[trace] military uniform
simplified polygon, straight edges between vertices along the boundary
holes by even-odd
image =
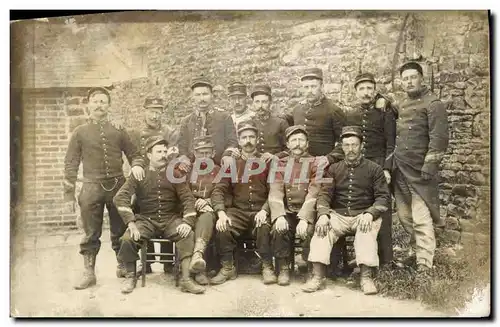
[[[206,251],[207,245],[211,242],[216,218],[214,210],[213,212],[211,197],[216,184],[215,179],[218,175],[220,167],[216,164],[211,171],[207,173],[203,173],[204,170],[209,168],[206,162],[201,162],[199,166],[194,168],[191,172],[189,178],[189,182],[190,188],[195,199],[202,199],[208,202],[208,208],[203,208],[197,211],[198,217],[195,228],[195,246],[194,251],[195,255],[202,258]],[[206,137],[195,140],[195,151],[202,148],[213,149],[214,146],[209,135]],[[196,276],[196,280],[198,283],[203,285],[208,284],[208,280],[205,275],[201,276]],[[207,263],[214,255],[214,253],[207,253]]]
[[[263,171],[256,175],[245,175],[248,160],[261,159],[261,154],[256,151],[255,158],[247,158],[243,155],[237,159],[233,167],[229,167],[227,173],[231,169],[236,169],[237,182],[227,177],[223,178],[215,187],[212,194],[212,204],[215,212],[225,211],[227,215],[231,220],[231,224],[225,232],[217,231],[216,235],[222,267],[217,276],[212,279],[212,283],[222,283],[231,278],[235,278],[235,269],[233,263],[233,253],[236,247],[237,238],[245,237],[252,238],[256,237],[257,252],[263,263],[263,272],[269,273],[272,266],[272,255],[270,245],[270,239],[271,223],[268,215],[267,222],[258,228],[255,223],[255,215],[262,210],[269,214],[269,205],[267,201],[269,190],[267,179],[270,166],[268,162]],[[252,130],[258,133],[257,127],[251,122],[239,124],[238,134],[245,130]],[[232,196],[231,206],[226,209],[225,200],[228,195]],[[260,166],[255,161],[251,168],[256,169]],[[248,181],[243,179],[244,175],[248,177]]]
[[[306,152],[299,158],[291,156],[285,157],[279,160],[277,172],[273,183],[270,184],[269,203],[271,215],[271,221],[274,225],[276,219],[283,216],[287,220],[289,227],[289,231],[285,234],[273,233],[272,238],[273,249],[275,258],[288,259],[294,244],[296,226],[300,220],[304,220],[308,223],[307,236],[303,241],[302,246],[303,250],[302,255],[305,261],[307,260],[310,240],[314,232],[314,224],[316,220],[316,199],[318,195],[320,185],[316,180],[318,164],[310,154]],[[304,127],[300,125],[296,125],[286,129],[286,136],[287,138],[293,134],[299,132],[307,133]],[[307,169],[305,176],[302,171],[306,165]],[[285,171],[291,171],[289,176]]]
[[[71,136],[65,158],[64,185],[65,199],[74,199],[76,180],[80,163],[83,162],[83,186],[78,199],[85,235],[80,243],[80,254],[90,253],[96,256],[99,251],[101,243],[100,238],[102,232],[103,212],[105,205],[109,214],[111,238],[111,246],[117,255],[120,245],[119,239],[125,230],[125,226],[112,202],[113,197],[124,182],[122,152],[124,152],[131,166],[145,166],[137,148],[131,140],[128,133],[123,129],[117,129],[107,121],[94,121],[89,119],[87,123],[79,126],[74,130]]]
[[[449,141],[447,112],[443,104],[429,89],[424,87],[421,91],[406,98],[401,104],[397,126],[395,151],[393,158],[394,194],[399,218],[404,228],[412,235],[411,242],[417,258],[417,264],[422,264],[428,267],[432,267],[435,248],[435,238],[433,224],[437,226],[443,226],[445,221],[440,217],[438,179],[439,165],[446,151]],[[422,68],[416,63],[409,63],[402,66],[401,72],[407,68],[415,68],[422,74]],[[431,179],[427,180],[422,178],[422,172],[430,175]]]
[[[193,160],[194,138],[204,137],[207,135],[211,135],[213,143],[215,147],[215,154],[214,161],[219,165],[222,157],[231,155],[231,149],[238,146],[235,129],[231,118],[229,114],[212,109],[206,113],[206,116],[196,111],[184,118],[181,123],[179,140],[178,145],[180,155],[184,155]],[[191,87],[198,85],[206,85],[211,88],[211,84],[207,81],[203,80],[195,80]]]
[[[255,115],[254,119],[255,119],[259,132],[257,148],[260,153],[264,153],[267,152],[272,154],[276,154],[286,150],[286,144],[285,131],[288,127],[288,122],[282,117],[273,116],[270,111],[268,114],[262,117]],[[271,90],[269,86],[265,85],[257,85],[253,90],[251,94],[252,99],[255,95],[264,94],[269,96],[271,100]]]
[[[122,238],[122,242],[119,253],[120,260],[124,262],[127,270],[126,282],[131,283],[122,288],[122,293],[130,293],[135,286],[135,274],[136,262],[139,258],[138,252],[143,240],[158,237],[171,240],[175,242],[183,277],[181,281],[181,286],[184,291],[195,293],[202,293],[204,289],[197,288],[189,278],[188,266],[194,249],[194,234],[192,229],[184,239],[178,234],[177,227],[184,223],[194,229],[196,222],[195,200],[190,190],[187,182],[174,182],[169,180],[166,167],[157,169],[150,166],[145,172],[145,178],[139,182],[132,174],[115,196],[113,200],[125,224],[129,226],[129,222],[134,222],[140,234],[140,239],[136,241],[132,237],[131,233],[125,233]],[[151,138],[148,142],[146,150],[151,148],[160,143],[166,144],[164,138],[160,136]],[[140,209],[140,214],[134,214],[130,205],[131,199],[135,193]],[[180,212],[178,203],[182,203],[182,213]]]
[[[363,134],[363,146],[362,150],[364,157],[380,165],[384,170],[391,171],[392,159],[395,144],[396,128],[396,110],[388,100],[388,99],[378,93],[370,104],[357,104],[351,110],[346,113],[347,125],[352,126],[360,126]],[[391,262],[393,257],[392,240],[392,206],[389,206],[388,210],[383,213],[382,223],[378,238],[379,246],[379,256],[382,264]],[[354,87],[363,82],[371,82],[375,87],[375,79],[373,75],[369,73],[366,73],[356,76]]]
[[[150,126],[144,121],[142,128],[132,130],[130,133],[131,138],[137,148],[139,148],[146,164],[148,163],[148,160],[145,147],[147,142],[151,137],[158,136],[163,136],[168,144],[170,156],[172,158],[178,154],[178,150],[177,146],[179,134],[176,129],[167,125],[163,125],[158,128],[154,128]],[[144,104],[144,109],[153,108],[159,108],[163,110],[165,107],[163,100],[159,98],[146,98]],[[164,253],[172,252],[173,246],[169,243],[161,243],[161,252]],[[148,245],[147,252],[154,252],[154,244],[150,242]],[[151,264],[148,263],[145,268],[147,273],[152,273]],[[136,202],[134,208],[134,212],[139,214],[139,208]],[[164,269],[166,272],[168,268],[168,264],[164,263]],[[148,256],[148,260],[154,259],[153,255]]]
[[[291,114],[286,117],[290,125],[305,125],[309,136],[309,153],[314,156],[327,156],[330,163],[342,160],[343,154],[340,144],[336,145],[339,140],[342,128],[345,124],[345,116],[342,110],[329,99],[323,96],[316,102],[312,104],[308,103],[301,104],[295,108]],[[315,68],[305,70],[301,80],[308,78],[315,78],[323,80],[323,75],[322,70]]]
[[[388,209],[390,198],[390,192],[382,168],[377,164],[361,156],[356,162],[341,161],[333,164],[329,167],[327,176],[333,178],[333,183],[323,183],[317,201],[317,216],[328,215],[330,228],[324,238],[315,234],[311,240],[310,254],[308,260],[318,268],[318,264],[326,265],[330,264],[330,252],[339,238],[348,233],[355,233],[354,246],[356,261],[361,270],[361,286],[366,295],[376,293],[376,289],[372,279],[372,275],[374,268],[379,266],[377,237],[381,224],[381,214]],[[360,231],[360,214],[370,213],[373,218],[371,230],[366,232]],[[316,270],[315,275],[303,290],[309,292],[318,290],[321,276]],[[357,126],[346,126],[343,130],[342,137],[354,135],[361,138],[362,132]]]

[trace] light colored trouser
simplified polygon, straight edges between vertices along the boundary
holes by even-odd
[[[400,222],[405,230],[411,235],[410,244],[411,248],[416,255],[416,260],[417,264],[423,264],[428,267],[432,268],[436,244],[435,234],[433,222],[430,212],[425,202],[405,180],[400,180],[398,185],[402,188],[402,192],[396,189],[394,196],[396,201],[397,212]],[[409,204],[408,201],[410,197],[408,194],[411,194],[411,199]]]
[[[349,233],[355,232],[354,247],[357,265],[363,264],[372,267],[378,267],[379,263],[377,237],[381,224],[381,218],[373,221],[371,231],[364,233],[359,230],[359,225],[357,226],[359,218],[340,215],[336,213],[330,213],[330,222],[331,228],[325,237],[320,237],[315,233],[311,240],[308,261],[322,263],[326,265],[330,265],[330,254],[333,247],[340,237]]]

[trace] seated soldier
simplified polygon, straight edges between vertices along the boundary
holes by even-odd
[[[270,247],[270,239],[271,223],[269,217],[269,207],[267,201],[269,189],[267,180],[269,167],[265,160],[263,155],[256,150],[258,131],[256,124],[250,121],[240,123],[237,130],[238,140],[241,150],[241,156],[228,167],[223,166],[220,176],[225,175],[215,187],[212,194],[212,201],[213,207],[218,217],[216,224],[216,237],[219,247],[219,253],[222,267],[216,276],[211,279],[211,284],[221,284],[238,276],[234,264],[234,252],[238,240],[242,237],[256,237],[257,252],[262,261],[262,273],[265,284],[276,283],[272,262],[272,255]],[[228,196],[232,196],[232,206],[226,209],[224,199]]]
[[[287,128],[285,132],[286,144],[290,155],[279,160],[278,167],[274,182],[270,182],[269,204],[271,213],[271,220],[273,227],[271,234],[273,251],[280,270],[278,281],[278,285],[289,285],[290,281],[289,270],[289,259],[293,248],[296,235],[303,240],[302,245],[303,250],[302,254],[304,261],[307,261],[310,240],[314,232],[314,224],[316,216],[316,200],[319,190],[319,185],[316,181],[316,171],[318,167],[314,157],[307,152],[308,145],[307,132],[303,125],[296,125]],[[275,170],[271,169],[271,177]]]
[[[340,237],[348,233],[355,233],[354,246],[356,261],[360,268],[361,276],[361,288],[365,294],[376,294],[377,290],[372,278],[372,273],[379,265],[377,237],[381,224],[381,215],[388,209],[390,194],[383,170],[379,165],[363,157],[361,151],[363,138],[361,129],[356,126],[347,126],[342,129],[341,143],[345,156],[344,160],[331,165],[328,170],[327,177],[333,178],[333,183],[323,183],[317,201],[317,208],[318,220],[315,227],[315,233],[311,241],[308,260],[313,263],[313,276],[302,290],[306,292],[314,292],[324,287],[325,266],[330,263],[330,253],[333,246]]]
[[[114,198],[114,202],[128,229],[122,237],[121,247],[118,256],[124,263],[127,271],[121,293],[131,293],[136,286],[136,262],[139,258],[138,250],[142,244],[142,241],[161,236],[176,243],[180,264],[181,274],[180,287],[183,292],[202,293],[206,290],[190,278],[190,264],[194,246],[194,234],[192,230],[196,221],[195,200],[186,182],[177,182],[171,179],[167,171],[167,143],[162,136],[153,136],[147,141],[146,149],[150,167],[145,172],[144,180],[140,181],[131,176],[120,189]],[[135,194],[140,208],[140,214],[134,215],[130,204],[133,193]],[[183,208],[183,217],[179,214],[178,205],[179,199]]]
[[[206,274],[206,264],[204,260],[204,254],[208,244],[211,240],[215,223],[215,215],[210,198],[215,185],[214,180],[218,174],[220,167],[213,162],[215,151],[211,136],[196,138],[194,144],[194,153],[195,161],[189,177],[189,183],[192,192],[196,200],[195,206],[198,216],[195,228],[195,244],[192,262],[193,271],[200,271],[195,277],[196,282],[201,285],[205,285],[209,284],[209,280]]]

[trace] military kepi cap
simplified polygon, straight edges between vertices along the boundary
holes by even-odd
[[[228,86],[228,90],[229,96],[238,95],[242,95],[246,96],[247,94],[247,90],[246,85],[241,82],[233,82]]]
[[[168,147],[168,143],[164,137],[160,135],[156,135],[148,138],[145,145],[145,149],[146,151],[150,151],[154,146],[159,144],[163,144]]]
[[[193,89],[196,87],[201,86],[209,87],[211,90],[213,87],[213,86],[209,80],[209,79],[202,75],[199,76],[194,78],[191,83],[190,88]]]
[[[207,136],[203,137],[195,138],[194,143],[194,150],[198,150],[204,148],[214,148],[214,145],[211,136]]]
[[[164,108],[164,104],[163,99],[159,98],[151,97],[150,98],[146,98],[144,104],[144,108]]]
[[[307,137],[308,135],[308,134],[304,125],[295,125],[288,127],[285,131],[285,136],[287,140],[291,135],[292,135],[296,133],[304,133]]]
[[[345,137],[352,136],[356,136],[360,139],[362,140],[363,139],[363,135],[362,130],[360,126],[346,126],[342,128],[341,137],[342,140]]]
[[[239,135],[242,131],[247,130],[253,130],[257,133],[258,133],[258,129],[253,121],[244,121],[240,123],[239,123],[237,127],[237,132]]]
[[[400,71],[400,75],[406,70],[410,69],[414,69],[418,71],[421,74],[419,75],[423,75],[423,69],[421,65],[417,62],[413,61],[409,61],[402,65],[399,70]]]
[[[358,75],[357,75],[355,79],[354,85],[355,89],[357,85],[362,82],[370,82],[374,84],[376,84],[374,75],[370,73],[362,73]]]
[[[268,96],[271,97],[271,88],[267,85],[256,85],[253,89],[251,95],[251,96],[253,100],[254,96],[263,94]]]
[[[301,81],[307,78],[311,78],[316,79],[323,80],[323,72],[321,69],[317,68],[308,68],[304,70],[300,78]]]
[[[110,101],[111,99],[110,95],[109,90],[105,89],[107,88],[101,87],[92,87],[94,88],[90,88],[87,94],[87,99],[89,99],[93,94],[98,93],[102,93],[106,95]]]

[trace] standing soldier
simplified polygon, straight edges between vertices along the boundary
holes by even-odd
[[[286,150],[286,146],[285,131],[288,126],[287,121],[281,117],[273,116],[270,110],[272,99],[270,86],[265,85],[256,85],[251,94],[251,97],[253,101],[253,108],[256,114],[255,116],[259,132],[259,136],[257,145],[258,151],[262,153],[267,152],[272,154],[276,154],[285,150]]]
[[[345,116],[342,110],[323,94],[323,73],[321,69],[315,68],[305,69],[300,79],[302,87],[302,91],[305,98],[305,102],[294,109],[292,113],[287,118],[290,125],[304,125],[308,133],[309,143],[309,153],[313,156],[327,156],[329,163],[333,163],[343,159],[343,154],[340,144],[335,145],[339,140],[342,128],[345,124]]]
[[[74,210],[75,194],[75,184],[80,163],[83,163],[83,185],[78,200],[85,235],[80,243],[80,253],[84,258],[84,272],[82,277],[75,287],[77,289],[85,289],[96,284],[95,267],[96,257],[100,249],[104,208],[108,211],[109,217],[111,240],[111,245],[117,256],[120,248],[120,239],[126,228],[113,203],[113,197],[124,182],[122,156],[124,152],[131,166],[132,174],[139,180],[144,177],[143,162],[138,149],[131,140],[127,132],[122,128],[115,128],[108,120],[108,115],[111,99],[107,90],[103,88],[92,88],[87,95],[89,118],[88,122],[77,127],[72,134],[65,158],[65,174],[64,187],[66,203]],[[117,276],[122,278],[124,273],[122,263],[118,262]]]
[[[354,85],[356,96],[359,102],[346,114],[348,126],[360,126],[363,134],[362,152],[365,158],[370,160],[380,165],[383,169],[387,183],[391,184],[392,154],[394,150],[396,131],[396,120],[395,109],[388,99],[375,91],[376,84],[374,75],[370,73],[364,73],[358,75],[355,79]],[[380,265],[391,263],[393,257],[392,240],[392,211],[390,205],[389,209],[383,213],[381,227],[378,238]]]
[[[211,241],[216,219],[212,204],[211,197],[215,184],[214,180],[218,174],[220,169],[218,165],[213,164],[213,158],[215,154],[214,147],[210,135],[203,138],[199,138],[195,140],[194,150],[195,162],[189,178],[191,190],[196,200],[195,205],[198,217],[195,228],[195,244],[192,261],[203,267],[198,269],[200,273],[196,274],[195,279],[200,285],[205,285],[209,284],[209,280],[206,274],[206,268],[204,256],[207,245]]]
[[[401,105],[397,124],[396,143],[394,155],[394,183],[394,193],[398,216],[402,225],[411,236],[411,246],[416,256],[417,271],[425,272],[432,267],[436,243],[433,223],[441,228],[443,222],[440,216],[438,186],[438,175],[439,165],[446,151],[449,142],[447,112],[442,102],[426,87],[422,85],[423,77],[422,67],[417,62],[408,62],[399,69],[402,80],[402,86],[408,95]]]
[[[161,119],[163,111],[165,107],[162,99],[153,97],[154,98],[146,98],[144,104],[145,113],[143,125],[139,128],[131,131],[130,136],[136,147],[140,149],[146,164],[148,159],[147,159],[145,147],[148,138],[159,135],[163,136],[167,142],[169,147],[169,156],[172,157],[178,154],[177,144],[178,138],[178,131],[174,128],[167,125],[163,125]],[[161,243],[161,252],[165,253],[172,252],[172,243]],[[152,273],[151,263],[147,263],[145,269],[145,273]],[[154,252],[154,245],[151,241],[148,245],[147,252]],[[169,265],[165,263],[164,266],[164,271],[167,272]],[[152,260],[154,256],[148,256],[148,260]],[[135,204],[134,208],[137,212],[139,209]]]
[[[235,128],[242,122],[251,120],[255,117],[255,113],[248,108],[247,103],[247,88],[243,83],[239,82],[234,82],[229,85],[228,89],[229,97],[229,104],[232,111],[231,117]]]
[[[238,139],[242,151],[241,157],[237,159],[235,164],[229,167],[231,177],[222,178],[213,191],[212,198],[212,204],[218,218],[216,225],[216,236],[219,246],[219,252],[222,267],[217,275],[211,280],[211,284],[221,284],[238,276],[234,264],[234,258],[233,253],[238,239],[245,236],[256,236],[257,252],[262,260],[262,274],[265,285],[277,282],[272,265],[272,255],[270,245],[270,239],[271,223],[269,217],[269,206],[267,201],[269,189],[268,179],[269,166],[261,155],[256,149],[258,130],[254,122],[242,122],[238,127]],[[233,197],[231,207],[226,208],[224,199],[229,196]],[[252,172],[261,172],[256,175],[252,175]],[[237,178],[236,182],[233,178]]]
[[[185,171],[189,170],[193,161],[194,139],[200,137],[210,135],[215,148],[215,153],[214,160],[216,164],[220,164],[223,157],[237,156],[239,152],[237,148],[237,142],[236,135],[231,116],[229,114],[215,110],[211,107],[213,98],[212,89],[212,85],[206,78],[197,78],[191,83],[192,96],[195,106],[193,113],[184,118],[181,123],[179,140],[178,144],[180,157],[182,161],[180,168]]]
[[[125,294],[133,291],[136,284],[136,262],[139,257],[138,252],[143,240],[161,236],[176,243],[180,262],[181,277],[180,286],[182,291],[197,294],[203,293],[205,289],[201,286],[196,284],[190,277],[190,271],[194,268],[191,261],[194,244],[194,234],[192,230],[196,222],[195,201],[187,183],[171,179],[167,170],[167,141],[161,136],[153,136],[148,141],[145,147],[148,156],[149,166],[142,181],[138,181],[133,175],[129,178],[116,194],[113,200],[120,214],[128,228],[122,238],[122,242],[119,252],[119,258],[125,265],[127,271],[121,292]],[[137,200],[141,209],[140,213],[134,215],[130,204],[133,193],[137,196]],[[182,206],[182,215],[179,211],[179,201]]]
[[[295,243],[295,235],[303,240],[302,246],[303,250],[302,256],[305,263],[308,257],[310,240],[314,232],[316,199],[319,192],[319,185],[316,180],[316,174],[317,166],[313,157],[307,152],[308,145],[306,128],[301,125],[295,125],[286,129],[287,146],[289,150],[289,156],[281,159],[278,164],[279,169],[274,180],[270,185],[269,203],[271,215],[271,222],[274,226],[271,234],[273,251],[279,266],[280,272],[278,278],[278,284],[284,286],[290,284],[289,267],[289,258]],[[301,171],[305,170],[306,174]]]

